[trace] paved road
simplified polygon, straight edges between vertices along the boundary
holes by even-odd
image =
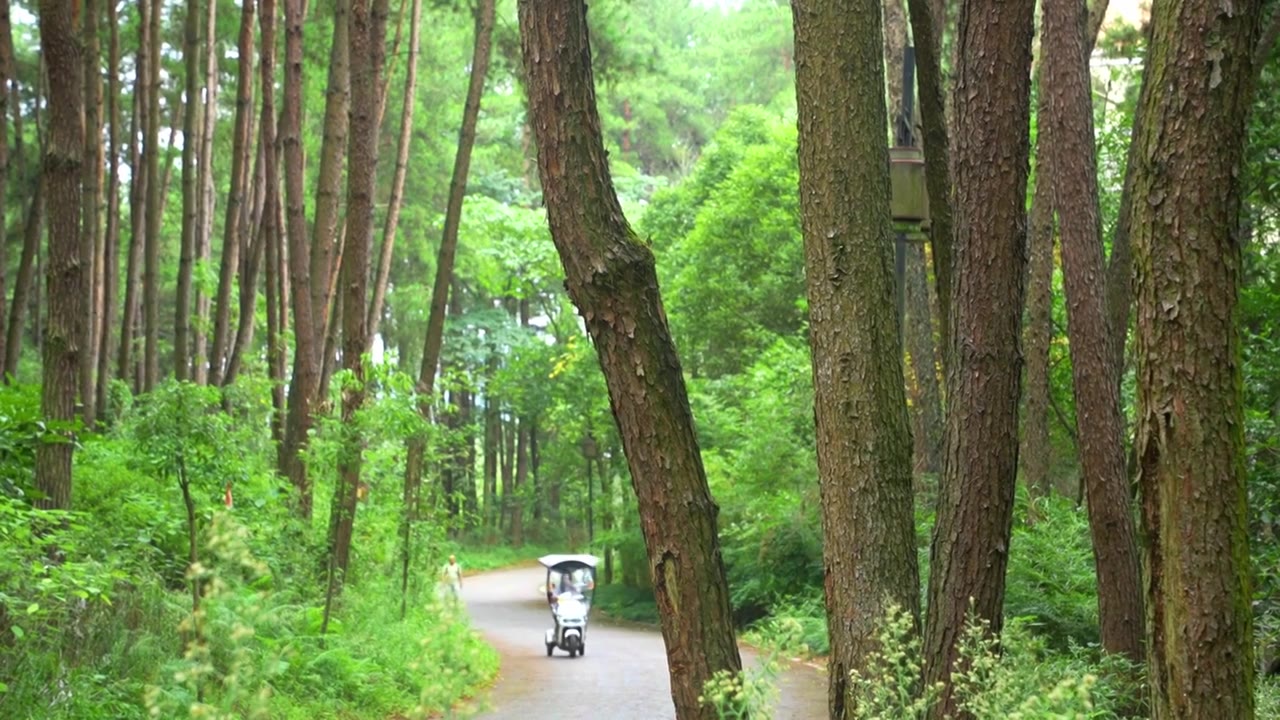
[[[487,573],[466,578],[463,594],[474,624],[500,652],[502,661],[499,677],[477,716],[486,720],[523,720],[530,717],[559,717],[559,707],[591,710],[584,715],[574,711],[570,715],[608,720],[665,720],[674,717],[662,637],[655,629],[606,623],[593,613],[585,656],[573,660],[558,649],[552,658],[546,657],[542,634],[551,622],[544,595],[539,594],[546,574],[540,566]],[[780,691],[774,714],[775,720],[818,720],[825,717],[826,676],[809,666],[795,664],[781,674]],[[754,654],[744,650],[744,661],[756,662]]]

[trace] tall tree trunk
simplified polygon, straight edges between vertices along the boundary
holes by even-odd
[[[249,241],[241,247],[241,262],[239,287],[237,327],[222,385],[231,385],[238,375],[242,359],[251,344],[255,328],[256,301],[258,289],[258,278],[265,254],[265,240],[261,221],[262,209],[265,202],[265,160],[267,148],[261,137],[262,129],[259,121],[258,133],[259,137],[251,184],[253,201],[246,204],[245,211],[240,221],[245,230],[241,235]]]
[[[1048,154],[1043,151],[1042,134],[1037,136],[1036,167],[1036,180],[1028,223],[1028,258],[1025,326],[1023,330],[1026,369],[1025,410],[1026,415],[1021,443],[1021,468],[1028,490],[1034,498],[1049,495],[1051,487],[1049,475],[1052,453],[1049,430],[1050,395],[1049,352],[1052,339],[1052,284],[1054,261],[1055,227],[1051,201],[1053,172]],[[1039,97],[1037,117],[1046,120],[1049,111],[1047,94],[1042,91]]]
[[[260,65],[262,97],[260,123],[260,139],[263,155],[263,194],[259,230],[266,266],[267,334],[267,353],[268,373],[272,383],[273,412],[271,426],[273,440],[278,443],[282,440],[284,410],[284,373],[282,340],[283,320],[280,313],[281,279],[280,256],[281,252],[279,182],[275,103],[275,64],[277,8],[275,0],[262,0],[260,18]]]
[[[49,71],[48,137],[42,166],[50,206],[58,209],[49,217],[47,283],[49,311],[43,351],[42,417],[54,432],[70,435],[69,423],[74,419],[86,323],[86,268],[82,267],[80,225],[82,186],[81,170],[84,148],[81,46],[75,30],[75,0],[40,0],[38,18],[42,55]],[[35,464],[35,485],[43,495],[36,504],[45,508],[67,509],[71,507],[73,442],[38,442]]]
[[[362,80],[352,84],[350,116],[348,197],[348,238],[344,245],[342,262],[343,322],[343,367],[352,373],[353,384],[343,389],[342,416],[344,432],[338,460],[338,479],[334,508],[330,573],[325,619],[326,627],[334,596],[340,592],[348,569],[362,459],[363,440],[353,421],[365,398],[363,353],[367,340],[367,293],[370,261],[369,254],[374,228],[374,199],[379,131],[377,120],[378,95],[386,60],[385,34],[388,14],[388,0],[353,0],[350,7],[349,55],[351,76]]]
[[[84,423],[89,427],[95,423],[95,387],[94,376],[97,366],[97,336],[101,305],[101,275],[103,271],[103,233],[101,225],[101,189],[105,159],[102,137],[103,126],[102,115],[103,96],[99,26],[101,7],[98,0],[83,0],[81,45],[83,87],[82,104],[83,120],[82,183],[81,262],[86,299],[83,337],[79,341],[80,352],[79,393]]]
[[[121,120],[120,103],[120,56],[117,0],[107,0],[107,19],[109,31],[107,113],[108,131],[108,173],[105,234],[103,243],[102,310],[98,335],[96,395],[96,408],[100,417],[106,415],[110,387],[113,343],[112,330],[115,320],[119,281],[120,214],[120,188],[119,173],[120,155],[119,140]]]
[[[907,0],[913,34],[917,67],[930,221],[929,233],[939,315],[939,335],[944,374],[950,383],[952,341],[955,258],[959,235],[953,225],[953,186],[958,178],[952,176],[949,130],[942,69],[943,38],[946,21],[938,11],[938,5],[930,0]],[[946,389],[949,399],[951,391],[949,385]]]
[[[698,702],[703,688],[716,671],[740,672],[742,664],[734,636],[727,586],[716,526],[717,507],[711,497],[698,448],[686,388],[658,290],[654,257],[626,222],[610,179],[596,105],[583,0],[520,0],[519,15],[531,117],[538,148],[538,164],[552,236],[564,266],[568,293],[581,313],[595,344],[632,473],[666,647],[676,716],[682,720],[714,717],[715,710]]]
[[[879,3],[875,0],[793,0],[802,220],[805,247],[824,545],[825,600],[831,649],[828,700],[829,718],[853,718],[856,700],[849,685],[849,672],[864,668],[867,654],[875,650],[887,600],[919,619],[919,580],[914,531],[910,433],[894,297],[887,152],[883,140],[888,120],[882,89],[885,83]],[[849,148],[861,148],[861,154],[849,156]]]
[[[288,420],[278,462],[280,473],[289,479],[295,493],[296,510],[301,518],[310,519],[312,511],[312,488],[300,453],[305,449],[312,422],[312,409],[319,383],[322,326],[317,327],[312,306],[311,252],[308,241],[305,210],[303,152],[301,132],[303,69],[303,0],[285,0],[285,68],[284,97],[281,120],[281,138],[284,154],[290,279],[294,336],[293,372],[289,383]]]
[[[142,306],[145,339],[142,390],[149,393],[159,381],[158,346],[159,336],[159,253],[162,205],[164,195],[159,173],[160,81],[160,54],[161,0],[150,0],[148,59],[147,70],[150,78],[148,94],[146,160],[147,187]]]
[[[498,442],[502,497],[500,506],[499,529],[504,532],[503,541],[509,540],[509,536],[504,533],[511,527],[511,519],[516,499],[514,484],[515,435],[513,421],[503,420],[500,416],[498,428]]]
[[[1019,341],[1024,292],[1025,203],[1028,168],[1030,68],[1035,0],[963,0],[959,23],[959,61],[954,101],[955,124],[954,177],[956,207],[953,323],[949,364],[946,456],[932,545],[924,650],[927,683],[945,682],[943,696],[932,716],[940,717],[957,712],[950,675],[957,656],[957,642],[971,609],[995,633],[1000,633],[1017,464],[1018,431],[1017,422],[1021,372]]]
[[[491,54],[491,43],[496,0],[481,0],[477,9],[471,73],[449,192],[441,243],[438,251],[435,277],[422,358],[416,390],[420,397],[418,411],[425,419],[430,417],[430,406],[443,338],[444,315],[452,281],[462,206],[465,195],[471,155],[475,140],[479,109]],[[407,443],[404,488],[405,507],[412,507],[420,491],[426,445],[426,438],[414,436]],[[408,551],[408,524],[402,529],[406,558]],[[416,20],[411,35],[411,45],[416,46]]]
[[[1099,616],[1104,650],[1142,660],[1142,603],[1136,542],[1122,437],[1124,426],[1110,346],[1103,291],[1104,266],[1094,138],[1091,80],[1085,39],[1087,11],[1084,0],[1044,0],[1044,55],[1042,95],[1047,95],[1050,112],[1042,116],[1047,150],[1052,159],[1053,207],[1058,208],[1078,431],[1098,583]]]
[[[185,111],[183,124],[182,171],[181,179],[182,207],[180,245],[175,308],[174,343],[174,375],[179,382],[190,379],[190,341],[193,267],[196,249],[196,238],[201,188],[197,182],[197,169],[199,144],[197,140],[202,105],[200,97],[199,60],[199,0],[186,0],[183,29],[183,48],[185,87]]]
[[[35,185],[28,208],[23,231],[23,247],[15,278],[14,289],[7,330],[5,371],[8,375],[17,376],[21,357],[22,342],[26,321],[26,313],[33,294],[38,294],[36,284],[37,259],[45,212],[45,192],[43,170],[35,179]]]
[[[1244,472],[1240,345],[1236,317],[1240,270],[1239,214],[1246,124],[1255,82],[1253,60],[1261,13],[1259,0],[1242,0],[1227,14],[1219,4],[1194,0],[1170,0],[1155,3],[1139,113],[1144,120],[1134,141],[1141,161],[1129,167],[1133,187],[1132,224],[1136,294],[1137,422],[1136,450],[1145,547],[1148,670],[1154,718],[1250,718],[1254,717],[1252,620],[1246,477]]]
[[[366,353],[371,349],[374,337],[378,333],[388,284],[408,162],[413,123],[413,115],[416,102],[416,89],[421,10],[421,0],[412,0],[409,53],[407,60],[403,103],[397,157],[387,209],[379,261],[367,323],[369,338],[366,348]]]
[[[217,0],[208,0],[205,35],[205,111],[202,126],[199,156],[201,158],[198,179],[201,195],[197,216],[196,261],[203,265],[211,261],[211,247],[216,195],[214,188],[213,157],[213,144],[218,118],[218,93],[219,87],[217,25]],[[211,299],[200,285],[196,290],[194,340],[192,351],[193,361],[193,380],[199,384],[207,384],[210,364],[208,354],[208,333]]]
[[[6,324],[8,314],[6,306],[7,294],[8,257],[7,212],[7,183],[11,168],[8,149],[9,87],[10,79],[15,76],[10,47],[11,43],[11,16],[9,0],[0,0],[0,136],[3,140],[0,144],[0,382],[4,382],[7,335]]]
[[[491,534],[496,529],[500,517],[497,512],[497,483],[501,436],[500,431],[500,418],[495,399],[492,393],[493,379],[497,366],[497,357],[492,355],[486,363],[484,393],[483,494],[484,525],[486,532]]]
[[[233,281],[240,264],[239,252],[246,229],[241,224],[246,198],[250,160],[252,119],[254,99],[253,80],[254,32],[255,0],[243,0],[237,50],[237,78],[231,170],[225,216],[212,346],[209,360],[210,370],[209,383],[215,385],[221,385],[226,374],[226,365],[231,339],[230,321],[231,313],[231,296]],[[242,275],[240,294],[255,292],[253,287],[243,287],[246,280]]]
[[[914,391],[912,403],[918,412],[914,427],[917,460],[916,467],[923,472],[935,474],[942,472],[944,424],[937,355],[934,341],[930,294],[927,273],[927,262],[923,244],[912,242],[907,245],[905,281],[906,285],[907,326],[904,330],[907,350],[910,356]]]
[[[129,146],[130,190],[130,243],[126,264],[125,289],[119,350],[117,358],[117,373],[120,378],[130,382],[135,392],[140,391],[140,385],[134,381],[135,343],[138,331],[137,318],[140,310],[141,270],[145,240],[146,202],[147,193],[146,188],[147,175],[144,165],[143,139],[148,137],[146,127],[149,104],[149,76],[150,0],[137,0],[141,17],[138,29],[138,49],[135,59],[135,76]]]
[[[329,311],[333,301],[330,284],[320,282],[333,277],[339,232],[339,210],[342,196],[343,164],[348,140],[350,93],[348,0],[334,0],[334,28],[331,46],[323,134],[317,182],[310,271],[312,281],[311,300],[314,328],[328,328],[331,322]],[[327,382],[322,381],[321,388],[327,389]]]

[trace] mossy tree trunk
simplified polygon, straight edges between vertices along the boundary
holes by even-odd
[[[1254,717],[1252,623],[1246,478],[1243,463],[1243,420],[1240,343],[1235,314],[1239,290],[1241,181],[1247,118],[1253,95],[1253,60],[1261,13],[1259,0],[1242,0],[1225,13],[1221,4],[1204,0],[1171,0],[1155,3],[1140,112],[1144,122],[1135,141],[1137,162],[1131,168],[1133,195],[1131,232],[1135,272],[1137,387],[1136,450],[1145,547],[1148,662],[1153,718],[1250,718]]]

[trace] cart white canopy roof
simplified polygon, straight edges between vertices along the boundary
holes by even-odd
[[[539,558],[539,562],[549,569],[561,564],[584,565],[588,567],[595,568],[598,562],[598,558],[592,555],[586,554],[551,554]]]

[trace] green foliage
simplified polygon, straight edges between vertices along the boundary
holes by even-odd
[[[769,720],[772,716],[771,706],[777,696],[776,679],[779,668],[773,661],[766,661],[762,666],[754,670],[746,670],[734,673],[723,670],[718,671],[705,684],[698,701],[704,706],[710,706],[714,711],[718,720]]]
[[[953,679],[959,708],[978,720],[1058,720],[1062,718],[1122,718],[1140,696],[1141,689],[1132,679],[1138,670],[1120,659],[1074,648],[1069,654],[1050,653],[1043,640],[1030,632],[1026,623],[1016,619],[1007,623],[998,641],[983,623],[971,618],[961,638],[957,666]],[[925,717],[940,697],[941,686],[921,687],[923,664],[921,643],[910,615],[894,605],[887,607],[885,622],[877,636],[880,648],[869,655],[866,667],[851,674],[852,691],[856,702],[855,716],[868,720],[894,720]]]

